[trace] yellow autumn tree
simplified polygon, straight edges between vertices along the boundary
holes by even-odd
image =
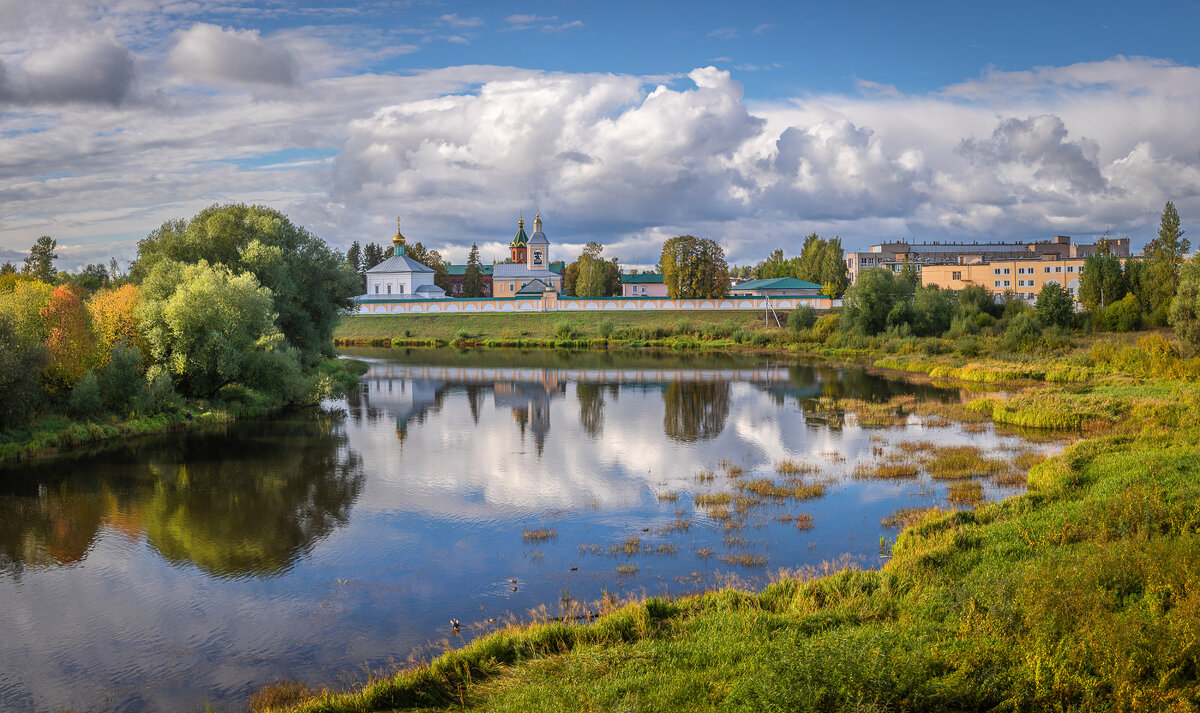
[[[142,297],[140,289],[136,285],[128,284],[115,289],[103,289],[94,294],[88,303],[97,344],[97,363],[101,366],[108,364],[114,346],[123,341],[129,346],[136,348],[144,354],[146,352],[144,339],[140,333],[137,309]]]

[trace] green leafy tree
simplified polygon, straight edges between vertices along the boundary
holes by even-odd
[[[5,262],[0,268],[0,276],[7,275],[15,275],[17,271],[14,265],[10,262]]]
[[[1200,263],[1194,258],[1185,262],[1182,268],[1179,286],[1170,311],[1170,322],[1186,352],[1190,355],[1200,353]]]
[[[1039,322],[1045,326],[1056,325],[1062,327],[1069,327],[1072,321],[1073,309],[1073,300],[1060,285],[1055,282],[1047,282],[1039,293],[1034,308]]]
[[[597,242],[588,242],[576,262],[577,268],[577,274],[574,286],[574,295],[581,297],[597,297],[604,296],[607,291],[607,283],[606,264],[602,257],[603,247]]]
[[[805,237],[800,256],[791,259],[786,258],[782,249],[775,249],[767,259],[757,264],[754,270],[754,276],[759,279],[791,277],[822,285],[822,292],[830,296],[840,296],[849,285],[849,279],[840,238],[825,239],[814,233]]]
[[[765,260],[758,263],[753,271],[757,279],[771,279],[783,277],[793,276],[794,266],[791,261],[784,257],[784,251],[781,249],[776,249]]]
[[[1181,267],[1186,254],[1190,249],[1190,243],[1185,237],[1185,232],[1181,227],[1179,216],[1173,203],[1168,201],[1164,207],[1157,236],[1148,243],[1144,251],[1147,260],[1149,310],[1167,309],[1178,287]]]
[[[817,233],[813,232],[806,237],[802,246],[800,254],[789,274],[780,276],[789,276],[812,282],[819,282],[823,265],[823,259],[827,246],[827,241],[820,237]]]
[[[22,335],[43,344],[49,335],[46,323],[40,314],[49,301],[55,288],[51,285],[35,279],[19,279],[14,285],[12,291],[0,295],[0,318],[7,317],[17,332]]]
[[[54,282],[57,272],[53,264],[53,260],[59,258],[55,251],[57,247],[57,241],[49,236],[40,236],[31,248],[29,256],[25,259],[23,273],[43,282],[50,283]]]
[[[1110,255],[1094,255],[1086,258],[1080,280],[1079,299],[1090,310],[1101,310],[1122,299],[1129,290],[1124,271],[1118,258]]]
[[[313,234],[291,222],[279,212],[262,206],[231,205],[208,207],[188,222],[170,220],[139,243],[137,260],[131,272],[136,282],[144,281],[160,262],[175,262],[224,266],[231,274],[251,273],[259,284],[270,291],[278,326],[289,343],[299,349],[304,359],[311,363],[322,353],[330,351],[333,327],[338,317],[353,305],[352,297],[361,293],[361,281],[349,268],[344,259]]]
[[[483,287],[479,252],[476,244],[473,243],[468,256],[467,265],[464,274],[462,296],[468,298],[475,298],[483,296]]]
[[[604,296],[620,296],[622,292],[622,287],[620,277],[620,268],[618,259],[614,257],[604,263],[605,281],[605,287]]]
[[[70,276],[70,282],[88,293],[93,293],[111,285],[112,281],[107,267],[100,263],[86,265],[78,274]]]
[[[210,397],[225,385],[241,380],[255,353],[287,349],[286,340],[276,325],[273,294],[248,271],[236,275],[223,265],[212,265],[203,259],[193,264],[160,259],[142,283],[143,298],[137,309],[147,348],[156,368],[170,374],[180,391],[188,396]]]
[[[823,286],[823,292],[830,297],[837,297],[843,294],[850,285],[848,270],[840,237],[836,237],[827,241],[823,251],[820,271],[816,280],[810,280]]]
[[[578,297],[595,297],[604,296],[606,289],[605,262],[601,259],[584,253],[578,260],[579,270],[575,292]]]
[[[0,312],[0,395],[0,430],[21,427],[28,423],[38,407],[46,398],[38,379],[47,361],[46,349],[40,341],[18,329],[12,316]]]
[[[937,285],[917,287],[914,293],[911,324],[913,334],[919,336],[942,336],[950,327],[956,305],[955,295],[952,291],[939,289]]]
[[[865,335],[873,335],[882,332],[891,324],[896,324],[907,319],[914,290],[911,284],[885,268],[873,268],[861,272],[856,283],[846,292],[843,302],[842,319],[843,329]]]
[[[900,277],[910,283],[915,289],[921,285],[921,275],[914,263],[906,261],[901,270]]]
[[[564,294],[568,296],[577,296],[576,290],[579,274],[579,262],[575,261],[566,266],[563,273],[563,278]]]
[[[720,298],[728,294],[729,284],[728,269],[721,246],[711,239],[685,235],[672,238],[664,242],[660,262],[668,294],[673,298]]]

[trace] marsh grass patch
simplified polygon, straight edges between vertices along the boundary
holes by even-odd
[[[556,539],[558,535],[557,530],[553,528],[539,528],[533,529],[525,528],[523,530],[522,537],[525,542],[542,542]]]
[[[973,507],[983,502],[984,498],[982,486],[979,482],[972,481],[952,483],[948,488],[947,495],[947,500],[954,505],[969,506]]]

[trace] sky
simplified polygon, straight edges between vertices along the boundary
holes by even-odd
[[[58,239],[61,268],[135,257],[137,241],[168,220],[189,218],[213,203],[246,202],[275,207],[340,250],[357,241],[387,243],[400,216],[405,235],[461,263],[474,242],[485,259],[504,259],[518,218],[542,214],[553,258],[575,259],[585,241],[598,241],[625,265],[651,267],[668,237],[689,234],[717,239],[732,264],[756,263],[777,247],[795,255],[805,235],[839,236],[849,251],[883,240],[1039,240],[1061,233],[1087,243],[1104,234],[1131,237],[1136,250],[1153,236],[1165,201],[1174,201],[1188,231],[1200,212],[1200,2],[977,3],[627,2],[316,2],[216,0],[0,0],[0,260],[20,261],[40,234]]]

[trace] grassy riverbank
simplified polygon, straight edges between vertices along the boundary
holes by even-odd
[[[260,392],[239,386],[220,392],[213,400],[178,399],[157,413],[120,418],[111,415],[79,420],[59,413],[48,413],[24,428],[0,432],[0,463],[50,456],[67,450],[91,447],[109,441],[172,432],[182,431],[235,421],[240,418],[262,417],[278,411],[285,406]],[[315,366],[317,378],[324,382],[320,388],[329,393],[344,393],[355,386],[366,365],[356,361],[328,359]]]
[[[891,559],[881,570],[783,574],[762,592],[727,590],[671,601],[652,599],[615,608],[591,625],[550,621],[509,627],[418,667],[344,694],[324,693],[288,707],[290,711],[472,710],[503,711],[612,710],[1193,710],[1200,699],[1200,391],[1197,360],[1180,358],[1166,334],[1119,337],[1078,337],[1031,352],[1009,353],[995,340],[975,339],[963,355],[963,341],[896,339],[853,345],[881,366],[945,378],[993,382],[1020,379],[1030,386],[1005,399],[980,398],[968,405],[970,413],[1006,424],[1082,428],[1086,438],[1028,472],[1029,493],[973,510],[919,513],[891,547]],[[257,700],[262,709],[288,689],[271,689]],[[808,339],[808,350],[845,348]],[[797,349],[805,340],[788,338]]]
[[[705,342],[736,344],[739,339],[750,341],[758,330],[768,333],[762,311],[608,312],[433,315],[416,316],[396,315],[357,315],[344,318],[334,332],[335,342],[342,346],[428,345],[459,343],[486,346],[536,346],[584,348],[591,346],[675,346]],[[760,338],[761,345],[768,343]]]

